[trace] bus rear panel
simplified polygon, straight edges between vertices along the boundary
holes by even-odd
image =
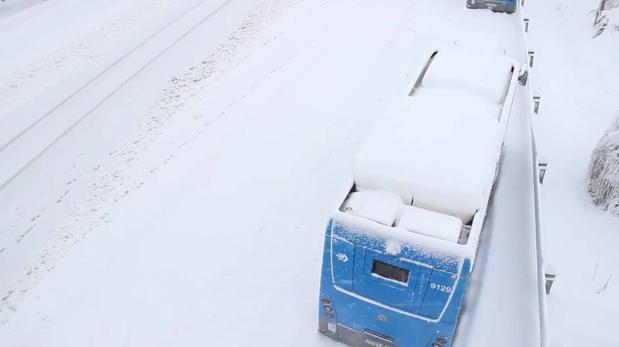
[[[329,222],[325,235],[324,252],[320,292],[319,315],[319,329],[321,333],[351,346],[398,347],[447,347],[451,345],[457,323],[460,307],[468,281],[470,261],[433,252],[428,252],[410,245],[399,243],[395,245],[379,236],[366,234],[360,228],[333,220]]]

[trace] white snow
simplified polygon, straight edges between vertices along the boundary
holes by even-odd
[[[4,145],[8,139],[35,121],[37,116],[47,111],[67,96],[66,92],[82,86],[116,61],[198,2],[192,1],[171,2],[164,0],[147,1],[143,0],[126,1],[122,0],[94,0],[86,2],[79,0],[40,1],[35,6],[6,18],[0,18],[0,46],[7,48],[0,50],[0,95],[0,145]],[[0,13],[6,6],[13,7],[23,1],[12,1],[5,4],[0,3]]]
[[[420,208],[412,206],[405,206],[399,196],[391,192],[365,190],[367,191],[353,192],[347,197],[340,210],[345,213],[370,220],[389,227],[395,227],[405,229],[409,231],[457,243],[459,238],[462,227],[462,221],[455,217]],[[390,242],[394,241],[394,237],[386,239]]]
[[[387,108],[363,145],[357,158],[355,169],[355,183],[362,189],[383,189],[398,193],[405,202],[411,205],[457,216],[467,223],[483,203],[484,197],[490,190],[502,141],[502,134],[497,118],[501,106],[482,102],[469,93],[426,90],[422,89],[412,97],[404,94],[397,104]]]
[[[357,157],[354,176],[356,185],[362,189],[384,189],[398,193],[407,204],[456,216],[464,222],[469,222],[482,205],[492,185],[503,140],[505,127],[510,108],[516,66],[512,59],[498,55],[487,55],[449,46],[439,50],[431,59],[422,80],[410,82],[416,84],[414,93],[407,97],[405,93],[385,111],[363,145]]]
[[[619,256],[616,246],[619,242],[619,219],[595,207],[587,191],[587,176],[592,152],[619,109],[619,48],[619,35],[610,29],[596,38],[592,37],[593,16],[589,13],[600,5],[598,0],[554,0],[550,1],[529,1],[526,14],[532,19],[528,38],[529,48],[536,51],[533,85],[541,98],[539,114],[534,118],[539,150],[548,160],[549,166],[541,191],[543,214],[542,219],[546,262],[550,262],[557,271],[557,277],[548,299],[550,346],[575,347],[590,345],[610,347],[619,345],[619,336],[612,333],[618,325],[619,309],[619,288],[617,274],[619,267]]]
[[[44,4],[47,0],[0,0],[0,20],[6,17],[15,17],[20,14],[24,12],[28,12],[32,7],[36,7],[36,5],[40,5]]]
[[[619,217],[619,112],[617,116],[605,134],[601,138],[592,154],[591,162],[588,172],[588,191],[592,198],[594,204],[602,209]]]
[[[481,54],[454,47],[447,47],[439,50],[432,62],[423,80],[421,90],[434,89],[452,90],[466,93],[468,97],[473,98],[478,97],[496,105],[501,105],[506,95],[511,78],[512,60],[506,57]]]
[[[468,294],[465,300],[456,339],[461,346],[493,346],[499,341],[503,344],[517,347],[540,346],[539,304],[537,296],[536,259],[536,245],[534,224],[532,219],[534,215],[533,174],[531,147],[530,120],[528,112],[529,101],[525,88],[519,88],[514,103],[513,112],[506,135],[504,153],[496,188],[489,209],[480,243],[474,270],[471,275]]]
[[[411,206],[406,206],[403,210],[402,215],[395,226],[414,232],[430,236],[457,243],[459,239],[462,228],[462,222],[458,218],[428,210]]]
[[[353,158],[382,111],[408,92],[431,47],[450,45],[475,46],[475,51],[496,50],[489,42],[504,41],[508,55],[520,55],[518,17],[465,9],[462,1],[371,1],[224,0],[204,2],[145,50],[140,49],[113,74],[105,74],[51,116],[55,120],[37,134],[63,134],[0,191],[0,339],[2,346],[195,346],[210,342],[225,346],[340,346],[316,332],[318,285],[325,224],[335,201],[342,202],[352,174]],[[533,10],[530,38],[537,53],[535,75],[543,92],[538,137],[552,161],[543,189],[548,258],[558,263],[558,279],[549,298],[553,346],[617,346],[617,336],[607,333],[617,325],[619,294],[616,277],[619,222],[591,206],[583,186],[589,155],[617,109],[617,35],[607,32],[594,40],[590,38],[592,18],[586,16],[596,1],[555,0],[525,2]],[[9,138],[102,71],[106,67],[198,1],[50,0],[1,19],[0,107],[2,139]],[[536,317],[534,241],[531,224],[531,177],[527,99],[518,91],[506,139],[504,159],[456,342],[463,346],[535,346],[539,340]],[[388,228],[368,220],[367,226],[395,230],[398,238],[435,246],[444,251],[463,251],[464,246],[397,228]],[[142,70],[143,63],[219,6],[224,6]],[[91,109],[89,116],[65,133],[66,120]],[[40,150],[47,145],[31,139],[27,142]],[[6,160],[1,168],[15,170]],[[123,86],[117,84],[135,73]]]
[[[394,225],[397,218],[400,216],[403,205],[399,196],[393,193],[385,191],[363,191],[361,192],[353,192],[344,202],[342,209],[343,212],[374,221],[383,225],[390,226]]]

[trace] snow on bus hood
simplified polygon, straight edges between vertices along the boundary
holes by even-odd
[[[399,195],[405,203],[455,216],[467,223],[482,205],[484,196],[491,187],[503,135],[497,119],[501,110],[500,105],[464,91],[438,91],[422,88],[419,92],[388,109],[378,122],[362,146],[357,158],[355,168],[355,182],[359,188],[391,191]]]

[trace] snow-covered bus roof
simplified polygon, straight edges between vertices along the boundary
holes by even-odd
[[[464,93],[472,97],[478,98],[483,101],[495,104],[502,104],[506,95],[515,62],[510,57],[499,55],[476,55],[461,49],[452,47],[438,51],[431,55],[427,65],[427,70],[420,73],[422,80],[420,86],[415,86],[420,90],[440,90]]]
[[[500,121],[505,92],[510,80],[512,64],[509,58],[487,61],[464,59],[471,69],[463,69],[462,60],[451,61],[438,54],[430,66],[422,83],[410,96],[405,96],[386,111],[362,146],[355,165],[355,182],[358,190],[387,190],[398,194],[404,202],[415,206],[448,214],[462,219],[466,224],[484,202],[484,196],[491,189],[504,136],[504,124]]]

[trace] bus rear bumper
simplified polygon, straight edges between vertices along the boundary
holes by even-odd
[[[381,336],[364,331],[358,331],[336,323],[330,322],[325,319],[319,319],[319,332],[335,340],[343,343],[352,347],[400,347],[387,337]]]

